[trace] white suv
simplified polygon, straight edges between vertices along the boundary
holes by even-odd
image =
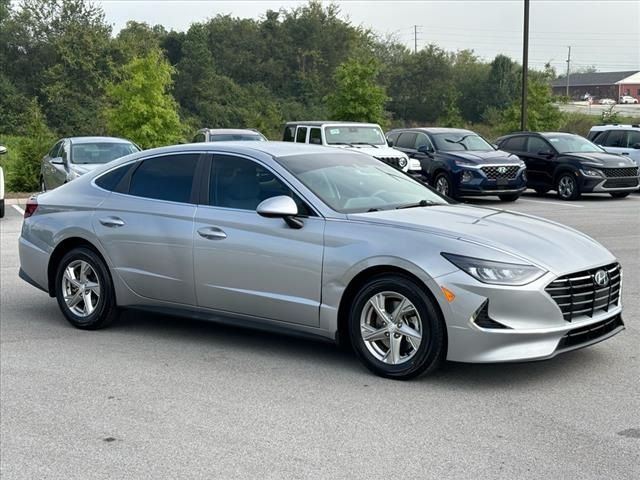
[[[588,135],[588,139],[605,149],[606,152],[619,154],[630,157],[640,168],[640,125],[636,124],[632,125],[625,125],[616,124],[612,125],[601,125],[592,127]]]
[[[639,104],[638,99],[632,96],[628,95],[624,95],[619,97],[619,104]]]
[[[283,137],[283,141],[299,143],[315,144],[360,151],[386,163],[405,172],[418,175],[422,171],[420,162],[414,159],[410,159],[406,154],[389,146],[382,130],[378,124],[370,123],[319,121],[300,121],[298,122],[288,122],[285,126]]]

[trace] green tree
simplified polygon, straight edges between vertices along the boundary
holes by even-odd
[[[329,114],[332,119],[344,121],[355,121],[381,123],[385,123],[385,104],[388,99],[384,88],[377,83],[376,79],[379,69],[377,62],[373,59],[365,60],[351,59],[338,67],[334,76],[336,86],[335,91],[326,97],[326,102]]]
[[[109,133],[130,139],[145,149],[175,143],[183,139],[183,130],[177,110],[177,104],[169,92],[172,85],[172,77],[173,69],[165,59],[160,51],[157,49],[149,52],[146,56],[134,59],[122,68],[121,81],[107,85],[108,97],[111,105],[104,111]]]
[[[21,192],[35,192],[39,187],[40,161],[55,141],[55,137],[46,124],[44,116],[37,101],[33,99],[28,105],[26,116],[25,136],[21,137],[17,145],[18,152],[7,166],[7,190]]]
[[[532,131],[540,131],[559,130],[564,122],[564,115],[555,104],[550,85],[546,79],[532,78],[528,84],[527,128]],[[501,130],[506,132],[511,131],[516,131],[520,129],[520,121],[521,113],[520,104],[517,100],[507,109],[502,114]]]

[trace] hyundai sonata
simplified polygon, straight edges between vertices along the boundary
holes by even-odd
[[[504,362],[545,359],[610,338],[624,328],[621,316],[621,268],[615,257],[596,241],[562,225],[526,215],[495,209],[451,204],[439,194],[396,169],[365,154],[326,147],[273,142],[239,142],[173,146],[136,153],[107,164],[55,190],[39,195],[28,202],[20,242],[21,277],[56,298],[65,317],[77,328],[98,329],[115,320],[120,306],[221,321],[234,325],[286,330],[351,344],[359,358],[371,371],[389,378],[409,378],[435,369],[444,359],[467,362]]]

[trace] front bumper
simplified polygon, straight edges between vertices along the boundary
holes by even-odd
[[[557,277],[549,273],[529,285],[514,287],[482,284],[460,270],[436,279],[439,285],[452,291],[456,296],[454,301],[443,306],[447,326],[448,342],[447,360],[474,363],[515,362],[549,359],[564,352],[581,348],[597,343],[613,336],[624,329],[621,303],[614,305],[607,311],[598,311],[592,316],[583,315],[575,317],[571,322],[565,320],[558,305],[545,290],[546,286]],[[474,316],[488,299],[488,316],[504,328],[483,328],[476,323]]]
[[[591,177],[583,176],[583,180],[581,190],[584,193],[605,193],[614,192],[635,191],[640,188],[640,177]]]
[[[524,168],[520,169],[513,178],[503,179],[496,179],[488,178],[484,173],[481,168],[462,168],[456,175],[456,181],[457,185],[456,190],[459,195],[479,196],[520,194],[526,190],[526,174]],[[470,180],[464,181],[464,172],[473,176]]]

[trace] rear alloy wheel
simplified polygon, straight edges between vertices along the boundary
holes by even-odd
[[[610,192],[610,195],[614,198],[623,198],[627,197],[630,193],[631,192]]]
[[[441,194],[449,197],[453,197],[453,190],[452,183],[448,174],[443,172],[441,172],[435,177],[433,185],[437,192],[441,193]]]
[[[356,353],[365,366],[373,372],[383,377],[395,379],[409,379],[426,372],[435,370],[444,359],[446,351],[444,323],[439,312],[431,299],[415,282],[401,275],[382,275],[374,278],[362,288],[353,301],[349,316],[349,331],[352,344]]]
[[[55,283],[55,293],[60,309],[70,323],[77,328],[90,330],[102,328],[110,324],[118,315],[112,282],[106,266],[100,257],[93,251],[87,248],[81,247],[72,250],[63,257],[58,266]]]
[[[558,179],[557,184],[557,190],[559,198],[563,200],[575,200],[579,198],[580,194],[575,176],[571,173],[562,173]]]
[[[498,196],[501,201],[508,202],[513,202],[517,200],[520,196],[520,194],[500,194],[502,195],[498,195]]]

